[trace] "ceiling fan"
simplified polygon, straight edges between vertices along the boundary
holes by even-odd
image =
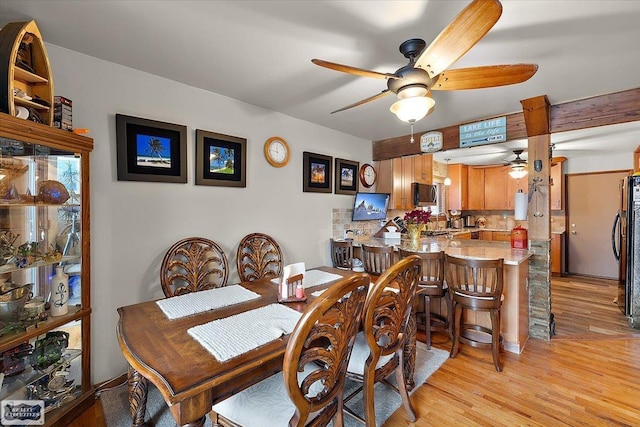
[[[457,90],[487,88],[524,82],[534,75],[539,67],[535,64],[518,64],[482,66],[448,70],[446,69],[461,57],[483,37],[496,23],[502,12],[502,6],[499,0],[474,0],[457,15],[451,23],[427,46],[423,39],[410,39],[401,44],[399,50],[409,60],[408,64],[391,73],[372,71],[317,59],[311,59],[314,64],[337,71],[360,76],[387,80],[387,88],[375,95],[331,112],[341,112],[383,97],[391,93],[396,94],[398,99],[390,108],[399,119],[412,124],[432,112],[436,101],[431,97],[431,90]]]

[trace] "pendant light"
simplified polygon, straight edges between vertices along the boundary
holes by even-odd
[[[444,180],[444,184],[445,186],[449,186],[453,183],[452,182],[448,174],[448,164],[451,159],[447,158],[446,160],[445,158],[446,164],[446,176]]]

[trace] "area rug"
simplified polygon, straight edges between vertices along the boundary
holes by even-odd
[[[128,385],[124,384],[104,391],[99,395],[104,410],[107,427],[129,427],[131,423],[128,401]],[[418,342],[416,353],[416,368],[414,376],[416,389],[430,377],[448,358],[450,352],[433,348],[427,351],[424,343]],[[156,427],[175,427],[175,422],[159,391],[151,384],[149,384],[147,407],[145,422]],[[375,389],[376,403],[376,422],[379,426],[396,411],[401,404],[401,397],[384,384],[377,384]],[[361,394],[351,400],[347,405],[356,413],[363,414]],[[362,427],[361,423],[345,413],[345,426],[352,427]],[[345,386],[347,393],[359,385],[349,381]],[[212,423],[208,415],[205,426],[211,427]],[[389,381],[394,382],[393,375]]]

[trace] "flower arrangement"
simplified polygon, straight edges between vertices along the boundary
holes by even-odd
[[[429,210],[416,209],[412,211],[405,214],[404,218],[405,224],[409,225],[412,224],[419,224],[421,225],[430,222],[431,211]]]

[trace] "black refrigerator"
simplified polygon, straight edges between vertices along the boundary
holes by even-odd
[[[619,263],[618,305],[624,315],[628,317],[631,328],[640,329],[640,176],[630,176],[624,178],[621,183],[621,205],[614,221],[612,232],[612,243],[614,254]]]

